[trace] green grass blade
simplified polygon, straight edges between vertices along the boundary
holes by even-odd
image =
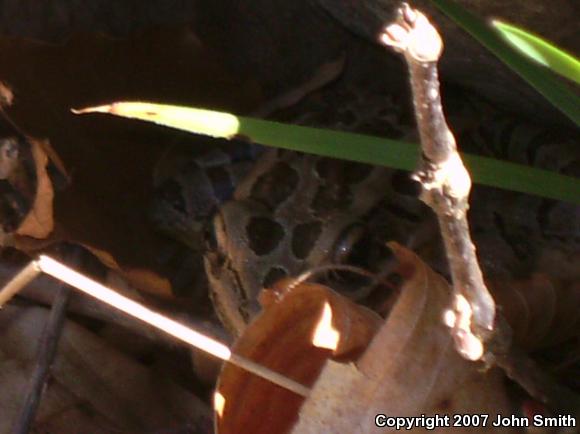
[[[568,89],[549,71],[528,60],[513,49],[503,40],[501,36],[483,21],[452,0],[431,0],[439,9],[475,38],[525,80],[568,117],[578,126],[580,126],[580,98]]]
[[[538,36],[520,28],[500,21],[495,20],[491,23],[500,33],[508,43],[525,55],[539,63],[549,68],[555,72],[579,84],[580,84],[580,60]]]
[[[419,154],[419,147],[415,144],[364,135],[280,123],[232,115],[232,114],[185,107],[145,103],[128,102],[84,109],[76,113],[90,113],[95,112],[108,113],[129,118],[140,119],[198,134],[230,139],[236,136],[242,136],[256,143],[320,155],[407,170],[414,170]],[[580,204],[580,180],[552,172],[473,155],[462,154],[474,181],[481,184]]]

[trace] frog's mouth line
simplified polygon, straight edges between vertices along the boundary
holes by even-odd
[[[231,334],[239,337],[251,319],[250,315],[244,311],[245,304],[242,300],[242,286],[238,275],[228,262],[222,255],[213,252],[204,255],[204,263],[210,286],[209,296],[214,306],[218,318]]]

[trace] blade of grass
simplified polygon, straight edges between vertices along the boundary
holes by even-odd
[[[523,54],[541,64],[548,67],[555,72],[579,84],[580,84],[580,60],[551,43],[534,34],[513,25],[496,20],[491,23],[500,33],[510,45],[517,49]]]
[[[528,60],[513,49],[504,41],[498,33],[494,31],[482,20],[451,0],[431,0],[439,9],[475,38],[496,56],[524,79],[557,108],[573,121],[576,125],[580,127],[580,98],[564,86],[550,71],[535,64]]]
[[[232,115],[232,114],[185,107],[137,102],[119,102],[113,104],[73,111],[77,113],[106,113],[129,118],[144,120],[198,134],[230,139],[236,136],[240,136],[259,144],[343,159],[407,170],[414,170],[420,148],[415,144],[364,135],[292,125]],[[473,155],[462,154],[475,182],[486,185],[540,196],[580,204],[580,180],[552,172]]]

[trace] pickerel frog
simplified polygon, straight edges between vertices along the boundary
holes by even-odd
[[[214,215],[209,220],[206,250],[203,254],[210,294],[219,318],[233,334],[239,334],[259,308],[257,297],[261,289],[286,276],[293,276],[325,264],[349,264],[376,271],[388,255],[384,248],[385,241],[394,240],[416,247],[431,242],[435,266],[442,256],[433,214],[418,200],[415,186],[405,172],[280,150],[272,149],[264,152],[250,168],[249,161],[233,160],[228,169],[238,175],[227,175],[223,168],[210,164],[214,176],[197,173],[204,170],[201,164],[195,165],[195,175],[181,176],[185,184],[178,192],[179,176],[173,180],[173,187],[164,187],[181,214],[177,230],[182,240],[200,247],[200,217],[194,213],[200,197],[219,191],[215,184],[218,179],[225,180],[234,195],[222,204],[227,195],[215,195],[203,212],[203,216]],[[533,271],[555,272],[557,278],[578,274],[580,267],[580,207],[515,193],[504,192],[489,188],[477,188],[472,197],[472,231],[484,270],[495,275],[526,273]],[[462,149],[510,159],[578,176],[580,153],[573,134],[548,132],[532,126],[492,118],[457,136]],[[351,130],[394,138],[410,138],[414,128],[401,113],[401,108],[388,96],[371,91],[343,106],[335,104],[332,110],[303,110],[298,122],[311,125]],[[325,100],[314,98],[314,103],[324,107]],[[239,180],[234,192],[234,177]]]
[[[384,241],[374,233],[369,225],[372,212],[386,195],[397,193],[390,190],[397,172],[381,168],[281,150],[269,150],[236,190],[234,200],[224,203],[214,217],[212,222],[214,243],[205,257],[205,264],[214,302],[221,319],[230,329],[239,333],[253,314],[258,313],[257,297],[261,289],[271,287],[279,278],[297,275],[306,270],[329,264],[342,264],[359,265],[368,268],[376,267],[385,256]],[[405,242],[405,230],[397,231],[393,224],[390,231],[393,237]],[[416,208],[412,220],[418,221],[423,208],[416,202]]]
[[[257,297],[261,289],[269,286],[282,277],[295,276],[307,270],[328,264],[347,264],[370,268],[377,265],[385,256],[384,241],[391,239],[407,242],[428,209],[415,198],[414,184],[404,172],[270,148],[260,156],[249,171],[244,159],[232,159],[226,177],[224,167],[220,180],[228,187],[239,181],[231,199],[222,203],[223,195],[219,197],[218,177],[208,175],[221,167],[216,156],[203,163],[199,157],[181,167],[174,176],[163,183],[159,190],[161,199],[156,206],[155,221],[194,249],[200,250],[200,229],[203,219],[212,211],[216,211],[208,226],[209,241],[204,259],[210,294],[220,320],[235,334],[239,334],[249,320],[259,309]],[[401,109],[389,96],[376,92],[368,98],[359,97],[354,105],[350,94],[351,103],[343,109],[335,109],[334,127],[385,135],[397,139],[413,129],[401,120]],[[328,115],[322,110],[315,110],[298,120],[311,125],[327,125],[327,120],[311,116]],[[390,206],[381,207],[382,213],[375,213],[377,206],[387,197],[391,197]],[[337,278],[348,289],[356,279]],[[238,148],[246,148],[248,144],[238,143]],[[203,164],[210,172],[204,173]]]

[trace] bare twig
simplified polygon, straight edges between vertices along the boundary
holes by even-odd
[[[82,295],[73,293],[67,305],[67,312],[80,316],[101,321],[107,324],[112,324],[123,328],[152,342],[171,348],[175,347],[179,341],[163,332],[132,317],[125,315],[108,305]],[[18,285],[9,285],[13,288],[22,289],[18,294],[27,303],[49,306],[53,305],[58,294],[59,282],[46,276],[35,279],[34,284],[26,286]],[[169,309],[165,309],[163,305],[156,307],[167,315],[175,317],[185,317],[188,325],[199,330],[203,330],[203,334],[224,339],[227,334],[221,325],[209,319],[199,318],[190,318],[189,313],[180,306],[173,306]],[[9,282],[14,280],[16,276],[24,272],[23,266],[13,263],[0,262],[0,282]],[[130,297],[142,296],[142,302],[148,304],[154,304],[157,300],[142,293],[133,292],[123,287],[114,287],[120,292]],[[2,289],[0,293],[0,298],[10,298],[15,294],[9,294]],[[34,270],[35,262],[28,265]],[[38,269],[36,274],[42,272]]]
[[[437,71],[437,62],[443,50],[443,43],[437,31],[422,13],[403,3],[396,22],[386,27],[381,35],[382,42],[403,53],[410,71],[416,117],[421,138],[422,154],[418,169],[414,175],[423,187],[422,199],[436,212],[444,241],[453,281],[454,305],[446,314],[446,322],[451,327],[457,350],[467,359],[478,360],[485,356],[485,360],[502,368],[507,375],[519,384],[533,397],[557,410],[577,414],[580,401],[579,397],[571,391],[559,385],[527,356],[509,344],[511,329],[505,320],[496,310],[495,303],[484,282],[482,273],[477,260],[466,217],[471,181],[458,153],[454,138],[446,123],[442,108]]]
[[[0,291],[0,308],[15,295],[19,291],[38,276],[42,272],[35,262],[31,262],[10,280]]]
[[[218,358],[224,360],[302,396],[308,396],[309,392],[308,388],[267,368],[240,356],[233,354],[227,346],[156,312],[110,289],[62,264],[47,256],[41,255],[37,262],[42,271],[60,280],[101,301],[108,303],[123,312],[156,327],[177,338]]]
[[[28,433],[34,421],[36,413],[38,407],[49,376],[51,367],[53,363],[64,324],[67,305],[70,298],[70,290],[68,286],[60,284],[55,298],[52,304],[51,310],[38,344],[37,354],[31,379],[30,380],[25,401],[19,418],[16,422],[13,432],[19,434],[24,434]],[[80,248],[70,245],[64,245],[64,256],[72,258],[76,262],[80,262],[83,252]]]
[[[32,262],[28,267],[41,271],[93,297],[114,307],[127,314],[161,330],[170,335],[221,360],[228,362],[297,394],[304,397],[309,395],[310,389],[297,382],[241,356],[232,353],[227,346],[159,313],[152,310],[79,273],[57,261],[42,254],[37,260]],[[21,285],[11,289],[12,296],[32,279],[20,279]],[[0,290],[0,298],[5,289]]]
[[[470,177],[459,156],[453,135],[447,125],[442,108],[437,70],[437,62],[443,50],[443,43],[437,31],[423,14],[403,3],[397,22],[385,28],[381,38],[384,43],[403,53],[410,71],[416,117],[422,144],[422,157],[414,177],[423,185],[422,199],[436,212],[445,245],[453,282],[455,305],[449,315],[457,348],[467,359],[478,360],[484,355],[484,344],[493,331],[496,312],[494,301],[485,284],[475,253],[475,248],[471,240],[466,214],[471,183]]]
[[[38,345],[37,357],[24,404],[19,418],[14,428],[13,432],[17,434],[27,434],[32,424],[45,387],[56,352],[65,318],[66,306],[69,298],[70,290],[67,286],[61,285],[58,291],[49,316]]]

